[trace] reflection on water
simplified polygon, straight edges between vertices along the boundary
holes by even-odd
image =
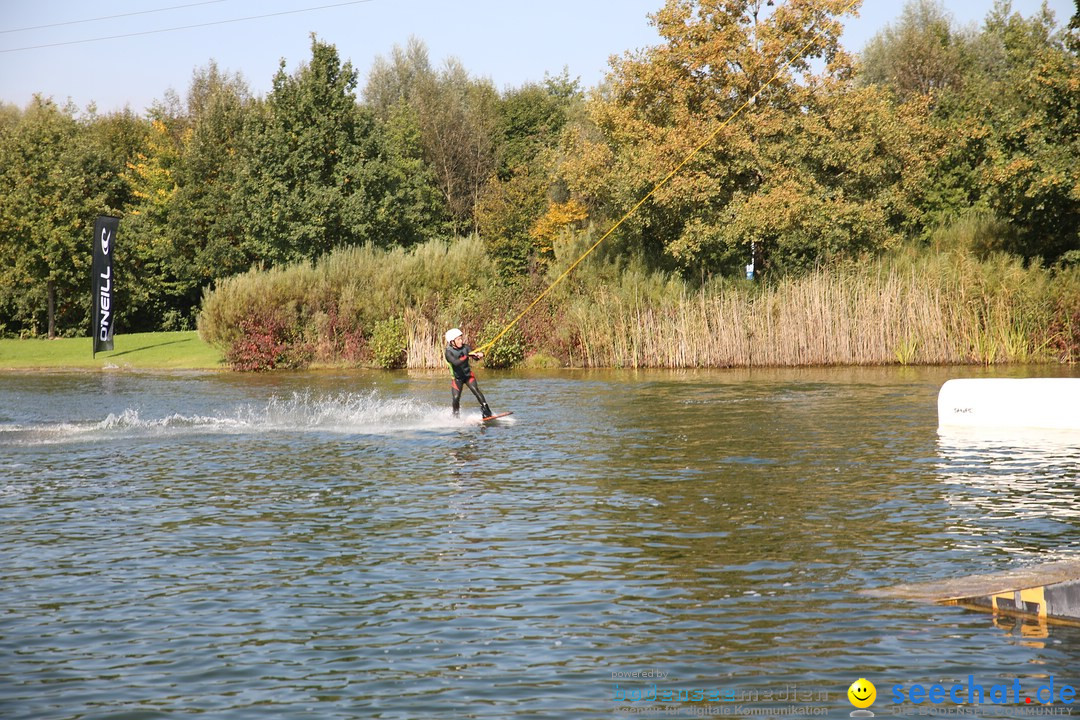
[[[1075,556],[1080,543],[1077,531],[1080,506],[1080,435],[1075,431],[949,429],[940,431],[939,442],[940,459],[939,470],[949,503],[956,510],[955,533],[969,537],[973,547],[993,545],[1014,555],[1017,561],[1051,560]]]
[[[845,690],[859,676],[879,684],[879,711],[893,683],[931,683],[950,678],[1080,678],[1080,629],[1000,626],[982,613],[862,596],[860,589],[995,570],[1078,551],[1076,447],[991,444],[938,436],[935,399],[946,370],[891,369],[672,373],[621,372],[486,374],[482,382],[494,409],[515,410],[514,423],[483,427],[475,408],[453,419],[442,375],[378,373],[306,373],[251,377],[228,375],[0,375],[0,707],[4,718],[152,717],[197,712],[233,718],[622,717],[613,682],[732,691],[762,712],[792,686],[807,690],[834,716],[849,713]]]

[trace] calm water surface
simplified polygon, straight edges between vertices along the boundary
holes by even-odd
[[[1028,693],[1049,679],[1080,687],[1080,629],[1014,622],[960,609],[865,596],[859,590],[1001,570],[1080,555],[1080,438],[938,437],[935,394],[946,378],[979,374],[969,368],[680,372],[482,373],[481,382],[495,410],[515,410],[512,421],[483,428],[471,396],[462,419],[452,419],[443,375],[327,372],[250,377],[227,374],[0,374],[0,717],[11,719],[209,717],[248,718],[556,718],[653,716],[650,691],[700,690],[740,701],[673,704],[683,716],[707,710],[784,715],[795,705],[846,718],[848,684],[863,676],[878,685],[877,716],[892,715],[891,686],[976,681],[986,687],[1019,679]],[[1055,367],[1013,374],[1063,374]]]

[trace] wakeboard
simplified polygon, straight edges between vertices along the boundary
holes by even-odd
[[[482,422],[486,422],[495,420],[514,414],[510,411],[496,414],[482,418]]]

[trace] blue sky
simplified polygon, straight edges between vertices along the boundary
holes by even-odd
[[[500,89],[542,79],[546,71],[556,75],[564,66],[588,88],[603,80],[610,56],[659,42],[645,15],[662,6],[662,0],[547,0],[543,2],[512,0],[370,0],[302,12],[293,11],[338,4],[343,0],[129,0],[0,0],[0,101],[24,106],[35,92],[84,107],[93,100],[104,113],[127,106],[140,113],[171,88],[185,95],[193,71],[214,59],[221,69],[241,73],[254,93],[265,94],[282,57],[290,71],[309,57],[311,31],[332,44],[361,72],[361,87],[374,58],[415,36],[426,42],[433,63],[455,55],[473,75],[490,77]],[[844,46],[858,52],[870,37],[898,16],[903,3],[892,0],[865,0],[859,18],[847,24]],[[945,7],[960,24],[978,23],[993,5],[993,0],[945,0]],[[206,23],[222,24],[94,42],[15,50],[21,48]],[[1073,0],[1048,0],[1061,25],[1074,12]],[[1013,9],[1028,17],[1039,8],[1040,0],[1014,0]],[[141,14],[89,22],[71,22],[131,13]],[[227,21],[272,13],[291,13],[236,22]],[[70,24],[26,30],[22,28],[59,23]]]

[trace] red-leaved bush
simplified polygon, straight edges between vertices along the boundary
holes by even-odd
[[[263,311],[240,321],[238,335],[225,352],[225,359],[234,370],[250,372],[268,371],[279,367],[292,368],[305,367],[310,361],[310,352],[304,343],[300,342],[295,328],[278,313]]]

